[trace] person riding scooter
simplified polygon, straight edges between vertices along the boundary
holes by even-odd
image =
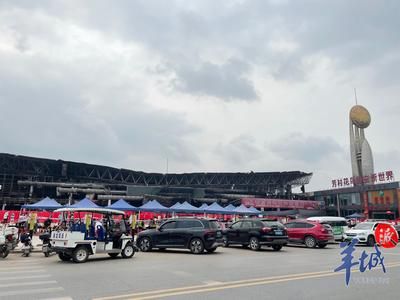
[[[51,221],[52,220],[48,219],[44,221],[44,224],[45,232],[39,236],[39,239],[42,240],[42,252],[44,253],[45,257],[47,257],[53,252],[51,247],[51,243],[50,239],[51,235],[51,229],[50,224],[51,226]]]
[[[26,232],[25,232],[21,234],[20,239],[21,243],[23,243],[22,250],[22,255],[26,257],[28,257],[33,249],[33,246],[31,240],[30,234]]]

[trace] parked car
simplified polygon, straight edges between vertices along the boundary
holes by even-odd
[[[363,243],[369,246],[371,246],[375,245],[375,238],[374,236],[376,227],[380,224],[387,224],[391,225],[391,224],[387,222],[371,221],[366,221],[368,222],[363,222],[358,224],[353,228],[345,232],[344,237],[345,240],[348,241],[352,240],[353,238],[357,238],[359,241],[359,243]]]
[[[309,221],[305,220],[295,220],[285,224],[287,231],[290,243],[294,243],[305,244],[309,248],[314,248],[317,246],[320,248],[325,248],[329,242],[333,241],[334,238],[331,226],[327,224],[322,224],[318,222]]]
[[[399,237],[400,235],[400,224],[396,224],[398,225],[394,225],[395,228],[398,233]]]
[[[166,221],[157,229],[152,229],[143,231],[138,234],[137,243],[138,246],[141,251],[146,252],[150,251],[154,248],[157,248],[161,250],[168,248],[178,248],[189,249],[194,254],[199,254],[205,251],[212,253],[220,246],[222,246],[222,228],[218,221],[214,219],[198,218],[174,218]]]
[[[238,244],[244,247],[250,247],[250,249],[256,251],[260,249],[262,245],[265,245],[273,248],[273,250],[278,251],[288,242],[288,237],[284,225],[276,221],[257,219],[247,219],[243,220],[239,220],[228,227],[223,234],[224,238],[224,246],[227,247],[230,245]]]
[[[334,239],[337,241],[343,241],[343,236],[345,231],[349,229],[346,219],[342,217],[324,216],[320,216],[322,217],[311,217],[307,218],[308,221],[312,221],[321,223],[322,224],[327,224],[331,226],[333,231]]]

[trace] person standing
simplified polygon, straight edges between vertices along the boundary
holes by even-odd
[[[28,227],[29,231],[29,235],[31,239],[32,239],[36,224],[37,218],[37,214],[35,213],[31,213],[29,219]]]

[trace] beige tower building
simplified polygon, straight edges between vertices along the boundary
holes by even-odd
[[[374,166],[372,152],[371,148],[365,136],[364,130],[370,125],[371,121],[371,117],[367,109],[360,105],[355,105],[350,112],[350,142],[351,158],[353,178],[357,178],[367,176],[369,176],[374,173]],[[355,182],[355,184],[359,184],[359,182]]]

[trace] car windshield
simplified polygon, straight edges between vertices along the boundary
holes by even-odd
[[[210,226],[210,228],[215,229],[222,229],[222,227],[220,223],[218,221],[214,220],[210,220],[209,222]]]
[[[354,229],[361,230],[368,230],[372,228],[373,227],[373,223],[359,223],[361,224],[357,224],[354,228]]]
[[[279,222],[275,221],[264,221],[266,220],[262,221],[263,225],[267,227],[275,226],[282,227],[283,227],[283,224]]]

